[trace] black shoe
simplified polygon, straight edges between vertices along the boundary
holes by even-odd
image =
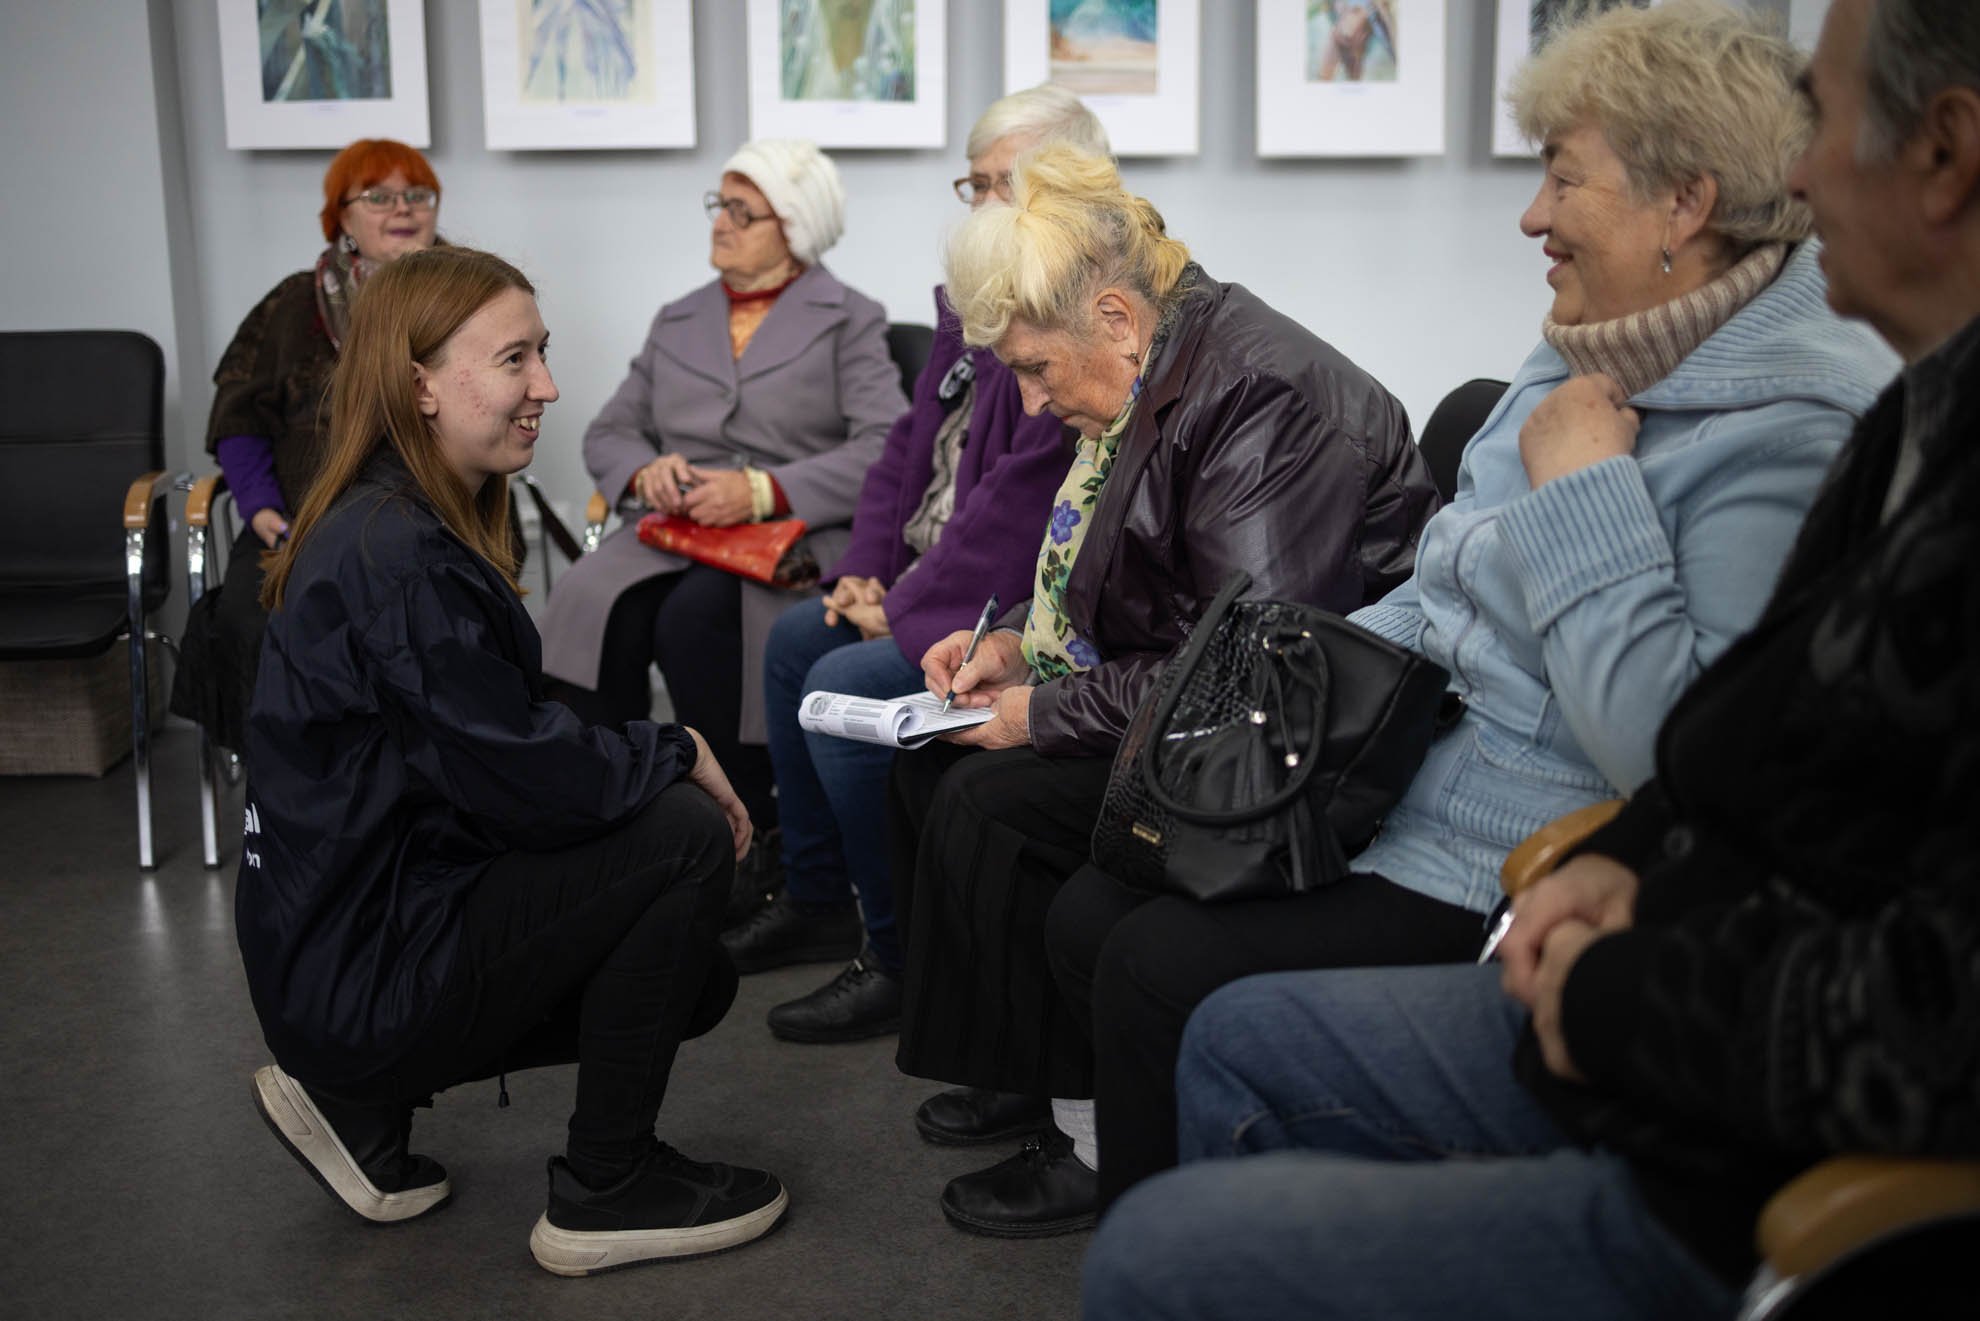
[[[752,973],[796,963],[847,961],[861,952],[865,934],[857,907],[849,902],[839,911],[816,915],[804,913],[788,896],[778,896],[758,908],[744,923],[723,933],[721,939],[740,973]]]
[[[829,983],[798,999],[775,1006],[766,1015],[771,1034],[783,1040],[812,1043],[850,1042],[899,1031],[903,996],[901,978],[877,966],[869,949],[863,952]]]
[[[952,1223],[968,1232],[1007,1238],[1047,1237],[1093,1226],[1098,1218],[1097,1173],[1074,1156],[1072,1140],[1055,1129],[1041,1136],[1028,1139],[1017,1154],[989,1168],[951,1180],[941,1196],[941,1208]]]
[[[405,1221],[436,1209],[450,1199],[451,1187],[444,1168],[427,1157],[408,1153],[411,1104],[356,1105],[315,1094],[273,1064],[255,1071],[252,1090],[258,1110],[273,1134],[325,1189],[365,1220],[379,1224]]]
[[[737,926],[783,889],[780,828],[773,827],[757,835],[748,854],[737,863],[723,921],[724,929]]]
[[[925,1140],[939,1145],[966,1146],[990,1143],[1045,1130],[1050,1127],[1050,1102],[1045,1098],[967,1087],[941,1092],[920,1104],[915,1114],[916,1127]]]
[[[561,1156],[550,1158],[548,1208],[532,1230],[529,1246],[538,1265],[562,1276],[581,1276],[647,1261],[713,1253],[751,1241],[770,1231],[788,1206],[788,1196],[779,1181],[766,1171],[691,1161],[667,1145],[659,1143],[624,1180],[596,1191],[581,1183]]]

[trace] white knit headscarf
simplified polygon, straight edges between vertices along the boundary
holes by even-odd
[[[843,233],[845,198],[838,172],[833,162],[810,141],[798,139],[761,139],[744,144],[722,167],[722,172],[743,175],[760,190],[784,226],[784,234],[795,259],[808,266],[829,250]]]

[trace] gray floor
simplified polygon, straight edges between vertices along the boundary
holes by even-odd
[[[0,779],[0,1190],[7,1225],[0,1253],[0,1314],[23,1317],[672,1317],[1070,1317],[1077,1313],[1077,1269],[1088,1235],[1029,1242],[987,1240],[952,1231],[935,1205],[945,1179],[987,1163],[985,1153],[932,1148],[915,1137],[909,1116],[932,1086],[893,1069],[892,1039],[836,1048],[776,1043],[761,1024],[766,1007],[819,984],[832,968],[794,968],[746,979],[736,1010],[712,1035],[684,1047],[661,1122],[661,1135],[694,1156],[766,1166],[785,1180],[793,1202],[784,1228],[730,1255],[574,1280],[554,1279],[533,1265],[525,1239],[544,1202],[544,1158],[560,1146],[573,1069],[510,1076],[511,1108],[497,1110],[492,1084],[445,1094],[415,1125],[415,1144],[450,1167],[455,1202],[427,1220],[385,1230],[363,1226],[325,1195],[263,1129],[249,1099],[249,1074],[266,1058],[239,969],[231,916],[235,846],[217,873],[200,866],[189,728],[170,727],[156,749],[158,871],[139,873],[129,765],[98,781],[64,778]]]

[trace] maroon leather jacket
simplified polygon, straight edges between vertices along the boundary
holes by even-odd
[[[1371,375],[1240,285],[1215,282],[1193,265],[1183,278],[1188,287],[1155,360],[1071,572],[1067,595],[1069,622],[1104,658],[1098,667],[1034,688],[1029,715],[1033,747],[1049,756],[1111,756],[1163,659],[1177,646],[1231,572],[1241,568],[1251,575],[1250,597],[1300,601],[1345,614],[1378,599],[1411,574],[1419,530],[1440,503],[1401,404]],[[1000,624],[1022,629],[1028,601],[1007,612]]]

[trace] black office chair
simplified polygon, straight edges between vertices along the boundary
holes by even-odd
[[[931,354],[934,332],[931,327],[916,323],[893,322],[888,326],[887,336],[889,351],[901,374],[903,392],[912,401],[916,381],[924,368]]]
[[[1464,383],[1447,394],[1430,416],[1418,441],[1420,451],[1430,470],[1437,489],[1447,503],[1455,493],[1458,471],[1465,446],[1477,433],[1508,387],[1505,381],[1480,378]]]
[[[163,352],[147,335],[127,331],[30,331],[0,333],[0,398],[7,399],[7,418],[0,426],[0,546],[0,661],[85,660],[101,657],[123,636],[128,640],[132,750],[136,771],[140,866],[153,868],[149,752],[151,722],[147,618],[170,593],[164,497],[172,482],[163,469]]]

